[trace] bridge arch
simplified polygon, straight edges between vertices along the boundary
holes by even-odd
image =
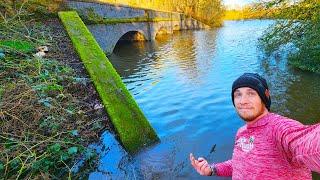
[[[133,41],[131,42],[138,41],[145,41],[150,40],[150,39],[144,31],[142,30],[132,28],[128,28],[127,31],[118,31],[118,33],[114,33],[110,35],[114,37],[108,38],[108,44],[105,50],[105,52],[110,53],[112,53],[117,44],[126,41]]]
[[[180,31],[181,29],[180,25],[176,24],[173,26],[173,31]]]
[[[146,41],[147,39],[143,32],[138,30],[133,30],[129,31],[125,33],[119,38],[118,42],[121,41]]]
[[[88,14],[93,12],[100,17],[105,18],[118,19],[124,19],[125,21],[117,23],[105,24],[87,24],[87,26],[90,31],[94,36],[97,42],[100,46],[102,50],[108,54],[112,53],[116,44],[122,37],[124,35],[130,31],[136,31],[144,35],[145,40],[154,40],[157,34],[173,34],[173,31],[187,29],[199,29],[209,27],[204,24],[184,15],[184,14],[169,12],[163,12],[146,9],[142,9],[116,5],[108,3],[89,2],[75,1],[67,0],[67,6],[78,11],[81,14]],[[147,15],[151,20],[146,21],[134,18],[141,17],[146,17]],[[130,35],[128,39],[140,40],[139,36],[135,38],[133,35],[133,39]],[[127,19],[133,19],[133,22],[127,22]],[[152,19],[160,19],[154,22]],[[170,21],[166,20],[170,17]],[[165,32],[164,27],[166,30]]]
[[[123,34],[122,35],[115,44],[112,50],[112,52],[113,52],[115,48],[119,45],[123,43],[129,42],[146,41],[148,40],[146,36],[142,31],[136,30],[132,30],[130,31],[129,31]]]
[[[167,28],[163,27],[160,27],[157,31],[155,35],[155,39],[160,39],[167,36],[170,32],[169,32]]]

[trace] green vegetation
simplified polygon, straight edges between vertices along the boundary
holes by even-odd
[[[107,58],[103,51],[99,46],[76,12],[72,11],[73,12],[60,12],[59,15],[79,55],[91,77],[95,86],[112,121],[123,145],[129,152],[133,153],[138,151],[141,147],[153,143],[159,139],[133,98],[128,91],[117,73]]]
[[[20,9],[20,11],[22,10],[29,13],[28,14],[29,16],[38,17],[44,19],[53,17],[57,17],[57,11],[58,11],[65,8],[64,4],[62,0],[30,0],[26,1],[26,0],[22,1],[14,0],[0,0],[0,11],[3,16],[14,17],[21,6],[24,9]],[[19,17],[29,19],[29,17],[27,16]],[[7,19],[1,19],[4,20],[9,20]]]
[[[17,40],[3,40],[5,41],[0,41],[0,46],[11,49],[11,50],[15,50],[19,52],[25,53],[29,53],[33,51],[34,51],[35,47],[34,47],[28,42],[21,41]]]
[[[94,2],[105,2],[114,4],[118,4],[127,5],[131,7],[151,9],[158,11],[175,12],[183,13],[196,19],[210,26],[222,26],[222,20],[224,9],[222,5],[222,0],[187,0],[189,1],[183,0],[151,0],[153,1],[147,0],[83,0],[81,1]]]
[[[222,1],[220,0],[199,0],[191,1],[185,1],[177,0],[174,7],[178,7],[183,10],[181,11],[184,13],[191,16],[200,21],[213,27],[218,27],[222,26],[223,20],[224,9],[222,5]]]
[[[292,5],[292,1],[286,0],[278,0],[267,3],[268,8],[276,8],[280,10],[276,17],[282,19],[278,19],[275,25],[270,28],[261,39],[261,43],[268,55],[276,51],[283,46],[290,45],[292,50],[289,53],[288,59],[290,64],[303,70],[307,70],[313,72],[320,73],[320,8],[320,4],[318,0],[306,0],[298,1],[293,4]]]
[[[0,3],[7,8],[0,10],[0,52],[6,55],[0,59],[0,179],[61,179],[67,177],[84,178],[96,167],[97,157],[94,150],[88,148],[89,143],[97,140],[99,133],[106,129],[106,120],[96,116],[84,100],[84,95],[88,95],[88,85],[90,81],[76,74],[71,67],[52,57],[62,58],[63,52],[59,48],[58,42],[64,37],[64,32],[54,32],[58,26],[49,26],[48,21],[42,22],[35,19],[36,15],[30,17],[30,11],[25,6],[31,7],[33,4],[17,4],[15,8],[9,5],[14,1],[7,1],[7,4]],[[35,48],[42,45],[49,45],[49,54],[43,58],[34,57]],[[84,168],[75,174],[78,161],[83,161]]]
[[[262,2],[255,2],[257,3],[252,3],[243,7],[244,8],[238,9],[233,9],[227,10],[225,11],[224,20],[235,20],[254,19],[267,19],[274,18],[276,15],[278,11],[277,8],[268,8],[266,4]]]

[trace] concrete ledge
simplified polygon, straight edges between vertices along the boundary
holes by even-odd
[[[161,18],[152,18],[152,19],[147,17],[143,17],[129,18],[123,19],[125,18],[102,18],[90,19],[90,17],[85,17],[87,18],[82,17],[84,21],[87,25],[102,24],[112,24],[127,23],[144,22],[155,22],[172,21],[180,21],[180,19]]]
[[[135,153],[141,148],[156,142],[159,139],[155,132],[131,95],[123,83],[120,77],[115,70],[100,47],[79,16],[75,11],[70,11],[66,12],[59,12],[59,16],[80,58],[84,64],[93,82],[107,112],[113,124],[123,146],[130,153]]]

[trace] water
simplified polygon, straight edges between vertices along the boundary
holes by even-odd
[[[121,77],[161,139],[160,143],[142,151],[133,157],[129,156],[122,148],[110,133],[106,132],[102,137],[104,148],[97,148],[102,155],[101,162],[97,171],[90,174],[90,179],[197,179],[201,177],[192,169],[188,158],[191,151],[195,156],[201,156],[207,158],[209,162],[219,162],[231,159],[236,130],[245,123],[237,115],[232,104],[230,94],[232,82],[240,75],[246,72],[256,72],[264,76],[268,81],[271,91],[272,102],[271,111],[299,120],[304,123],[316,123],[320,118],[319,106],[320,88],[319,75],[301,71],[294,69],[287,64],[285,51],[267,59],[258,47],[258,39],[273,21],[265,20],[253,20],[251,21],[226,21],[224,27],[212,30],[189,31],[177,32],[172,36],[153,42],[128,43],[118,44],[114,52],[109,58]],[[202,179],[231,179],[216,177],[205,177]],[[216,145],[215,151],[210,153],[212,145]]]

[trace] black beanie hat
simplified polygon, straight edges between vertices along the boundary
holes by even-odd
[[[268,98],[265,92],[266,92],[267,88],[269,90],[266,80],[258,74],[256,73],[244,73],[244,74],[234,81],[232,87],[232,93],[231,93],[233,105],[234,105],[234,91],[239,88],[242,87],[249,87],[255,90],[259,95],[262,101],[265,105],[268,110],[270,111],[271,101],[270,94]]]

